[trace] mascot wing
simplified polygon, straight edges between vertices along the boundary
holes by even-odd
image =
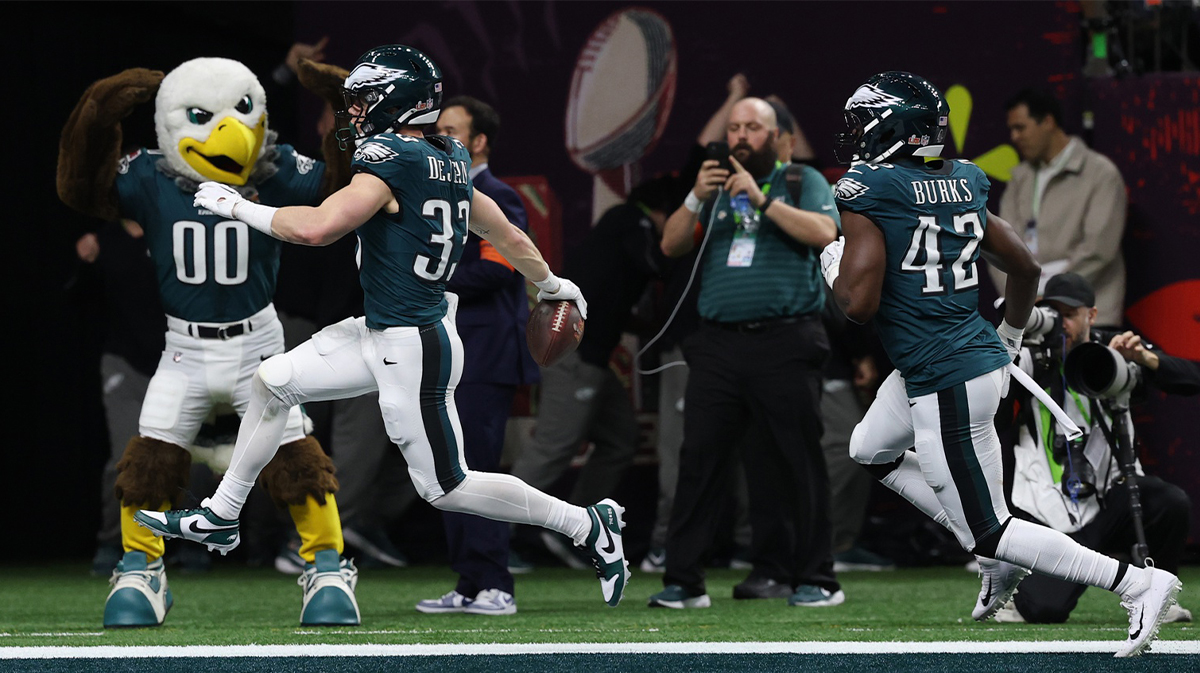
[[[153,98],[164,76],[162,72],[137,68],[127,70],[94,83],[86,90],[67,121],[60,139],[56,181],[58,195],[67,206],[85,214],[108,220],[116,219],[118,212],[114,182],[121,154],[122,136],[120,121],[129,115],[136,106]]]

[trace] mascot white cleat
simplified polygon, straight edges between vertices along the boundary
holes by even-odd
[[[623,551],[622,529],[626,526],[622,518],[624,509],[611,499],[607,499],[586,508],[592,523],[592,528],[583,547],[590,556],[602,586],[604,601],[611,607],[616,607],[622,598],[631,573]]]
[[[156,536],[168,538],[181,538],[203,544],[211,551],[216,550],[225,555],[240,544],[239,524],[237,520],[228,520],[217,516],[206,506],[207,498],[200,508],[160,512],[149,510],[139,510],[133,517],[138,524],[151,530]]]
[[[361,619],[354,592],[357,584],[358,572],[351,561],[341,558],[336,550],[330,549],[316,552],[314,562],[307,565],[297,583],[304,589],[301,619],[301,626],[358,625]]]
[[[1122,597],[1122,606],[1128,610],[1130,623],[1127,641],[1115,652],[1115,657],[1130,657],[1137,656],[1148,650],[1167,614],[1176,602],[1178,593],[1182,590],[1182,585],[1177,576],[1169,572],[1153,567],[1146,567],[1143,572],[1145,578],[1141,584]]]
[[[110,581],[113,587],[106,601],[103,624],[105,628],[127,628],[150,627],[161,625],[173,604],[173,598],[168,585],[162,557],[148,564],[145,552],[132,551],[126,552],[114,571]]]
[[[985,621],[992,617],[1004,607],[1017,592],[1019,583],[1030,574],[1029,570],[1003,561],[978,557],[979,573],[982,579],[981,589],[972,616],[976,621]]]

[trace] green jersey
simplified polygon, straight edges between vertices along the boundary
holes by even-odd
[[[724,322],[740,322],[815,313],[824,305],[824,285],[819,264],[820,251],[798,241],[760,211],[760,224],[753,232],[747,229],[732,209],[730,196],[723,189],[716,198],[707,202],[698,215],[702,227],[710,229],[703,259],[703,279],[698,300],[698,310],[702,318]],[[757,181],[759,189],[793,207],[827,215],[840,227],[840,217],[835,209],[832,191],[828,182],[820,172],[809,166],[800,167],[802,182],[797,204],[786,186],[787,165],[777,164],[772,173]]]
[[[396,326],[420,326],[438,322],[446,313],[445,287],[456,268],[465,246],[474,189],[469,176],[470,155],[459,141],[443,136],[429,136],[423,139],[399,134],[380,134],[367,139],[355,150],[352,171],[369,173],[384,181],[396,196],[400,209],[397,213],[379,212],[359,228],[360,281],[363,289],[366,325],[374,330]]]
[[[165,161],[158,150],[139,150],[120,159],[115,183],[121,216],[136,221],[144,230],[148,250],[156,271],[163,308],[168,315],[191,322],[224,323],[245,319],[266,307],[274,296],[281,249],[281,242],[237,220],[226,219],[193,204],[194,193],[181,188],[173,177],[157,169],[159,162]],[[319,204],[324,164],[300,155],[290,145],[277,145],[276,173],[256,186],[262,203],[274,206]]]
[[[1010,360],[994,329],[978,312],[979,271],[976,262],[987,222],[987,197],[991,185],[981,169],[965,159],[927,163],[859,164],[851,168],[834,187],[839,209],[865,216],[883,231],[886,247],[886,270],[875,322],[884,347],[905,380],[909,398],[943,390],[1004,366]]]

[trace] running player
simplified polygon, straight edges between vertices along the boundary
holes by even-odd
[[[424,53],[406,46],[392,44],[365,53],[343,84],[350,124],[342,138],[356,143],[350,184],[315,207],[272,208],[247,201],[235,191],[216,183],[203,184],[195,202],[287,242],[324,246],[357,229],[365,315],[329,326],[295,349],[264,361],[254,380],[252,402],[242,421],[232,463],[215,493],[197,509],[138,513],[137,520],[162,536],[188,538],[225,551],[238,544],[237,518],[257,475],[275,452],[289,410],[304,402],[337,399],[379,390],[382,414],[391,439],[401,448],[417,491],[436,508],[516,523],[538,525],[567,535],[592,556],[607,604],[615,607],[621,600],[629,574],[621,537],[623,507],[608,499],[584,509],[550,497],[509,475],[466,470],[454,391],[462,371],[463,353],[454,322],[457,298],[444,290],[463,251],[468,226],[539,287],[538,299],[575,301],[586,318],[586,304],[576,284],[553,275],[529,237],[508,221],[493,200],[473,189],[469,175],[470,155],[462,144],[448,136],[425,136],[420,128],[437,120],[443,95],[441,71]]]
[[[1040,267],[1009,224],[986,211],[989,181],[978,167],[966,160],[938,160],[946,137],[949,108],[941,93],[926,80],[905,72],[886,72],[873,76],[848,99],[844,110],[849,131],[839,136],[840,145],[850,150],[852,167],[834,188],[845,235],[822,252],[823,274],[847,317],[861,323],[873,317],[889,355],[897,367],[852,435],[850,453],[882,482],[952,531],[965,549],[979,556],[983,585],[972,617],[982,622],[1006,604],[1029,569],[1064,580],[1105,588],[1120,595],[1131,619],[1128,638],[1115,655],[1136,656],[1148,648],[1181,586],[1176,575],[1151,567],[1138,568],[1089,550],[1059,531],[1011,517],[1003,496],[1000,446],[992,419],[1009,383],[1007,367],[1020,348],[1022,332],[1035,300]],[[980,254],[1007,274],[1004,321],[995,329],[977,313],[979,275],[975,262]]]

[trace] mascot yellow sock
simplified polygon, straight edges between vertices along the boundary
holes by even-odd
[[[315,552],[327,549],[336,549],[340,557],[344,549],[344,545],[338,510],[334,494],[327,493],[324,504],[319,503],[313,496],[309,495],[303,504],[287,506],[301,540],[300,556],[308,563],[315,563]]]
[[[164,501],[157,507],[138,506],[122,504],[120,514],[122,541],[124,551],[141,551],[146,553],[148,563],[152,562],[163,555],[165,551],[165,539],[155,535],[151,530],[136,523],[133,516],[139,509],[153,509],[157,511],[165,511],[171,508],[171,501]]]

